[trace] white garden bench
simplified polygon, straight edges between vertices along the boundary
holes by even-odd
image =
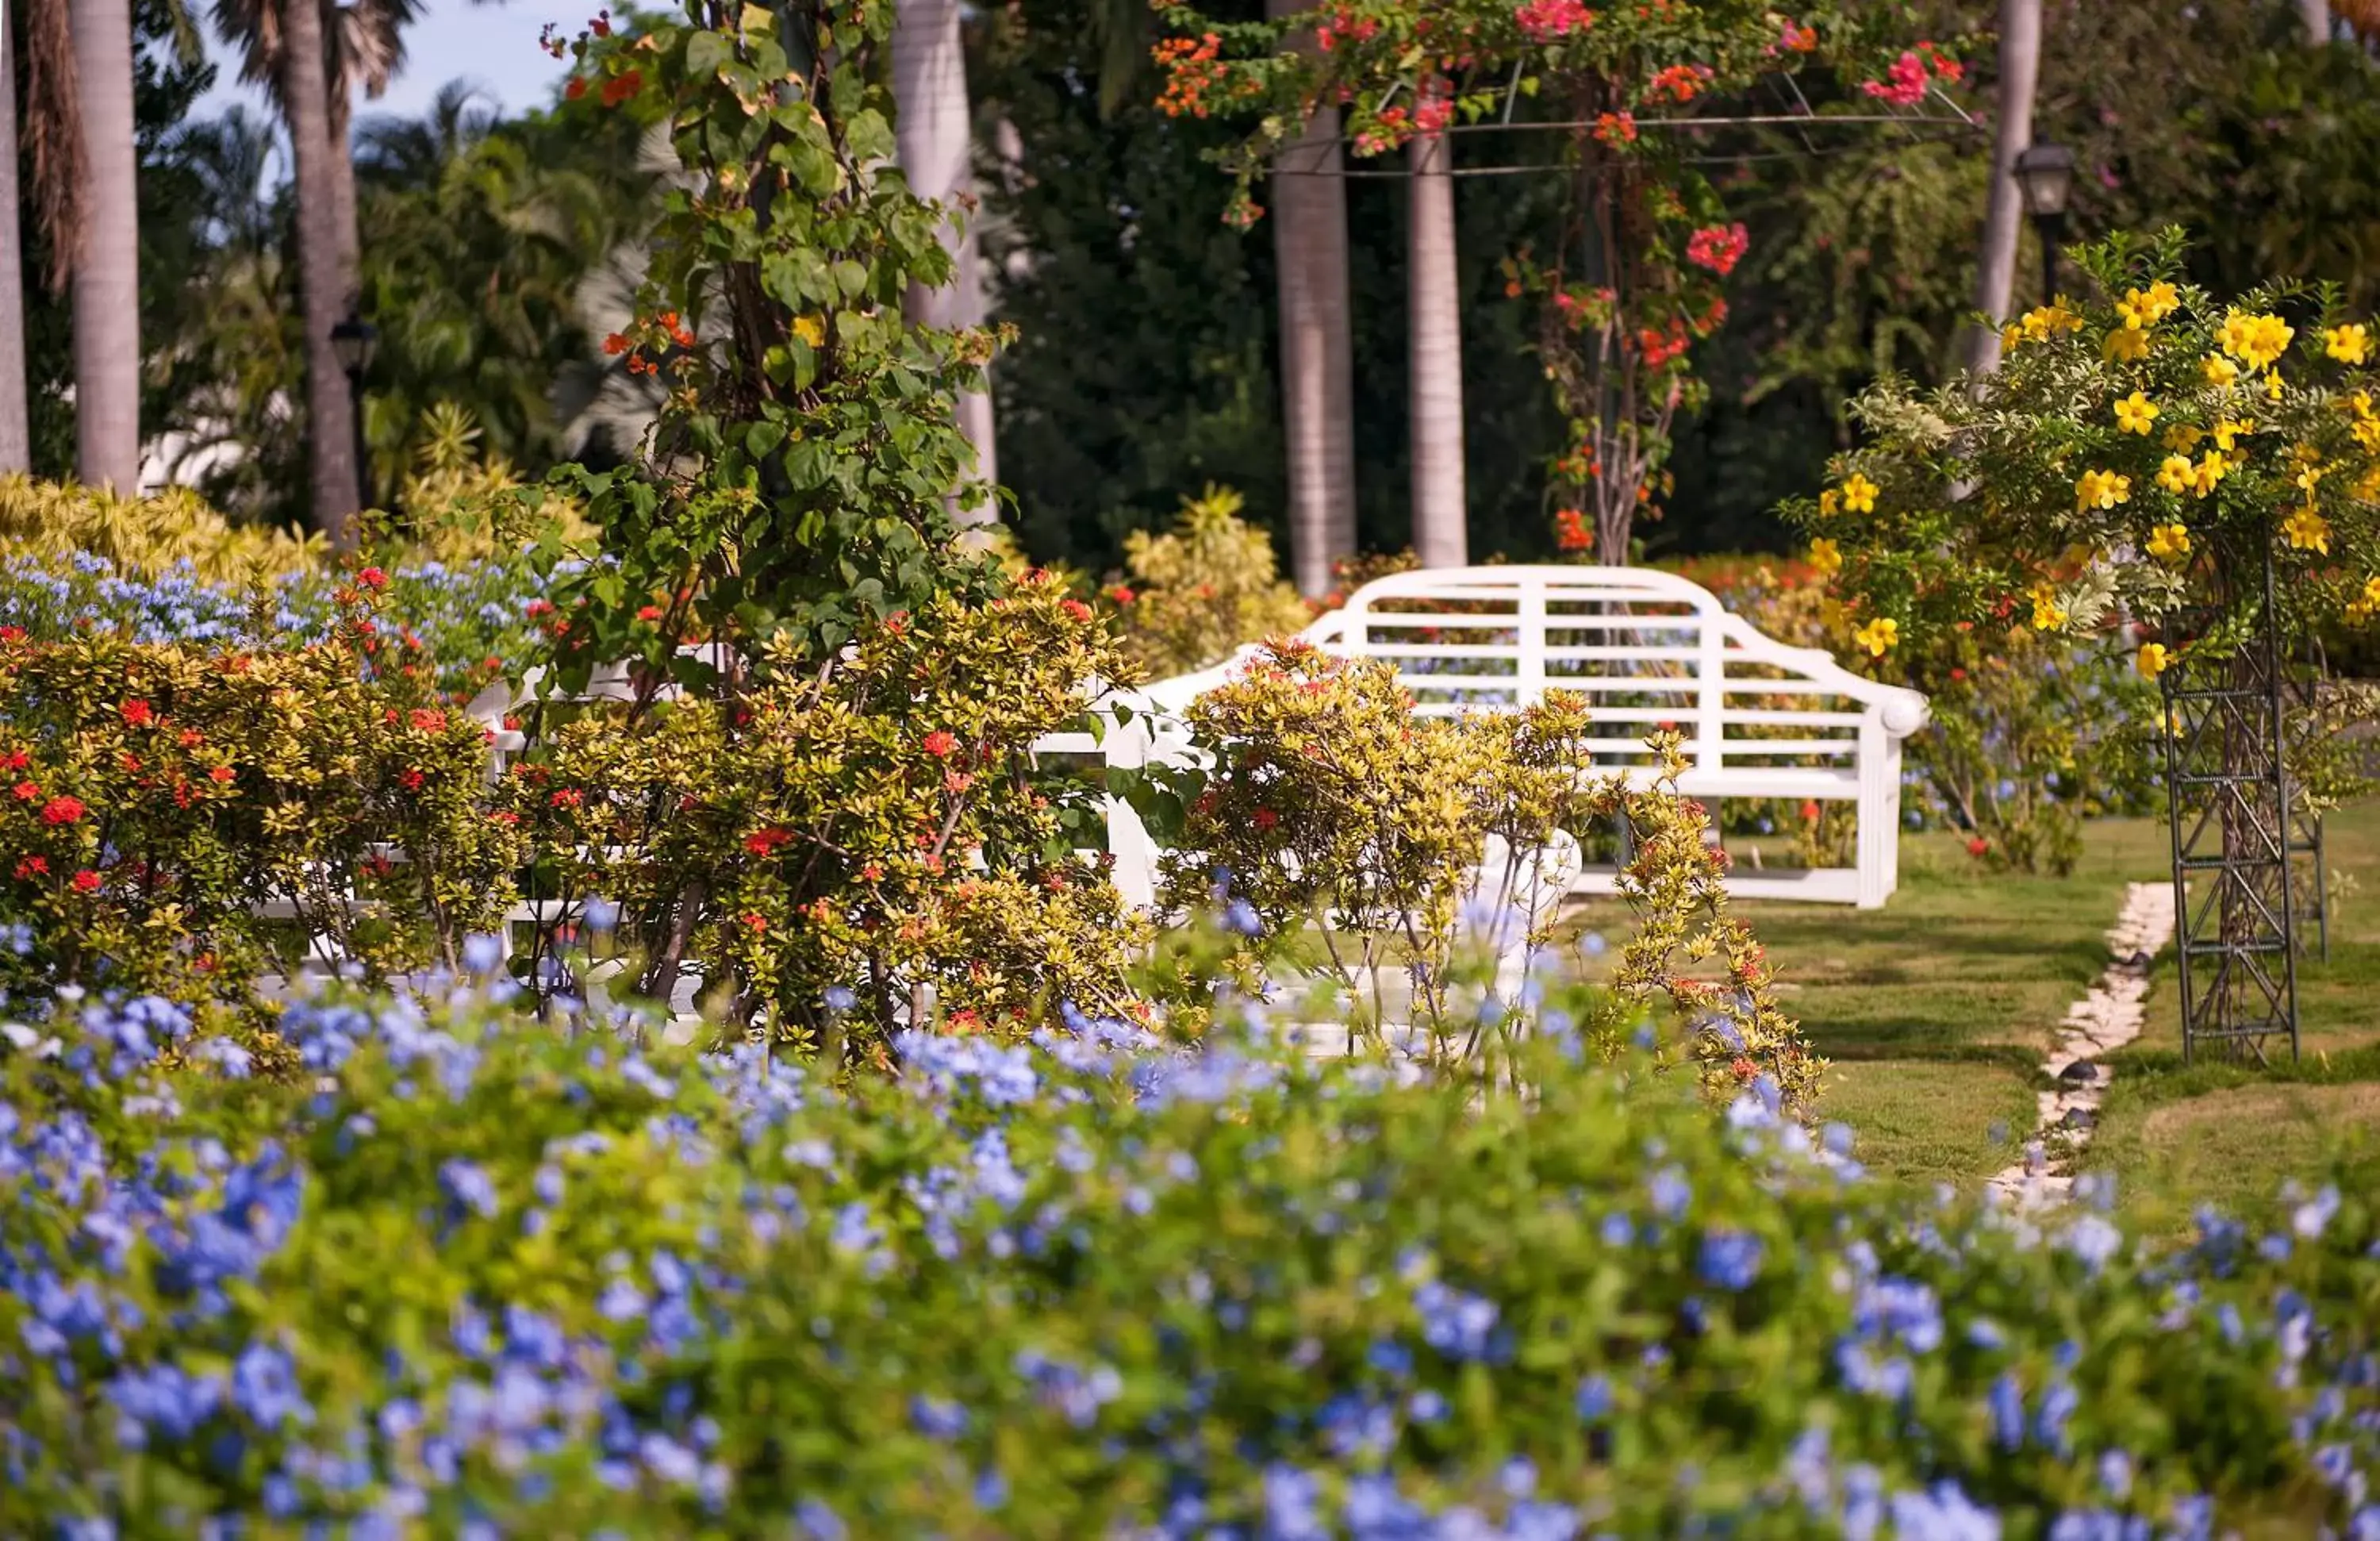
[[[1592,771],[1647,781],[1655,769],[1644,737],[1666,726],[1683,734],[1686,764],[1678,790],[1708,804],[1742,797],[1857,805],[1855,866],[1785,872],[1734,867],[1728,887],[1735,896],[1882,905],[1896,887],[1902,740],[1928,721],[1924,696],[1852,674],[1824,650],[1791,647],[1761,635],[1701,586],[1663,571],[1632,567],[1505,566],[1407,571],[1368,583],[1301,635],[1328,652],[1390,662],[1423,715],[1515,710],[1559,689],[1588,694],[1606,734],[1588,742]],[[1253,649],[1224,664],[1110,699],[1132,709],[1099,734],[1055,734],[1039,746],[1049,753],[1093,755],[1114,766],[1180,762],[1187,738],[1168,717],[1227,678]],[[1154,903],[1156,851],[1130,807],[1111,799],[1108,828],[1117,882],[1130,904]],[[1613,868],[1574,868],[1571,892],[1611,892],[1617,882]]]

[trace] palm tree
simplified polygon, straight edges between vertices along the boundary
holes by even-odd
[[[71,285],[79,478],[129,493],[137,487],[140,449],[140,346],[136,152],[132,92],[134,65],[129,0],[83,0],[70,7],[40,4],[29,14],[28,54],[32,75],[29,116],[38,208],[51,244],[53,285]]]
[[[1430,568],[1467,564],[1460,304],[1450,140],[1442,132],[1419,135],[1410,142],[1409,267],[1409,376],[1413,546],[1422,566]]]
[[[349,302],[341,284],[340,251],[330,162],[338,152],[330,140],[322,12],[314,0],[298,0],[283,10],[280,104],[292,143],[300,294],[305,340],[307,416],[310,453],[310,500],[314,523],[336,546],[346,546],[359,502],[358,472],[352,451],[352,404],[331,335]]]
[[[2039,64],[2042,21],[2040,0],[2001,0],[1998,53],[1999,74],[1993,163],[1974,298],[1976,309],[1996,323],[2006,321],[2012,304],[2014,275],[2023,213],[2015,169],[2017,159],[2032,143],[2034,103]],[[1996,368],[2000,356],[1997,325],[1971,329],[1965,359],[1971,371],[1980,376]]]
[[[30,448],[23,323],[24,310],[18,218],[18,151],[12,32],[6,0],[0,0],[0,476],[30,468]]]
[[[961,0],[897,0],[892,58],[898,156],[910,188],[917,196],[954,208],[972,205],[970,115],[960,26]],[[938,290],[913,287],[908,302],[912,313],[926,325],[952,328],[980,326],[985,316],[972,215],[942,225],[941,240],[953,258],[953,283]],[[958,403],[959,426],[976,451],[978,475],[986,484],[997,482],[997,455],[990,394],[967,392]],[[969,522],[989,521],[994,514],[989,504],[961,512]]]
[[[1302,593],[1318,598],[1331,588],[1334,566],[1355,549],[1351,315],[1348,279],[1348,239],[1338,111],[1319,104],[1276,164],[1271,185],[1278,281],[1284,425],[1289,464],[1289,531],[1293,579]],[[1302,9],[1300,0],[1268,0],[1268,15],[1276,19]]]
[[[356,91],[376,100],[405,63],[404,30],[419,17],[422,0],[320,0],[331,144],[336,152],[328,161],[325,181],[337,231],[341,291],[351,302],[359,278],[359,241],[351,140],[352,104]],[[215,0],[214,16],[219,33],[241,54],[241,79],[263,87],[286,117],[280,91],[284,77],[284,0]]]

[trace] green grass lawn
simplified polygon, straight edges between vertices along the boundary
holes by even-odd
[[[2037,1120],[2038,1063],[2056,1026],[2109,961],[2105,940],[2129,882],[2169,880],[2169,842],[2161,821],[2126,819],[2090,825],[2081,865],[2069,880],[1991,874],[1968,857],[1960,840],[1937,834],[1904,841],[1901,888],[1881,912],[1779,903],[1740,904],[1779,968],[1780,999],[1819,1051],[1834,1062],[1820,1114],[1853,1128],[1860,1158],[1879,1172],[1912,1182],[1973,1183],[2013,1161]],[[2380,1125],[2380,900],[2352,887],[2356,875],[2380,885],[2380,802],[2335,815],[2328,836],[2331,864],[2351,885],[2333,904],[2331,959],[2301,965],[2306,1060],[2265,1073],[2204,1064],[2181,1072],[2177,993],[2168,950],[2153,974],[2148,1034],[2117,1060],[2118,1080],[2090,1162],[2184,1204],[2203,1195],[2232,1202],[2274,1192],[2291,1171],[2313,1171],[2326,1143],[2340,1129]],[[1621,934],[1624,923],[1615,903],[1579,905],[1576,927]]]
[[[2180,1207],[2205,1198],[2236,1209],[2270,1204],[2285,1179],[2317,1174],[2325,1151],[2340,1143],[2380,1138],[2380,803],[2367,802],[2332,816],[2326,832],[2328,865],[2344,883],[2333,891],[2328,959],[2311,952],[2298,965],[2301,1057],[2291,1063],[2284,1043],[2269,1047],[2274,1062],[2263,1068],[2206,1060],[2185,1068],[2180,1053],[2179,993],[2170,953],[2159,959],[2148,1004],[2148,1033],[2111,1062],[2118,1076],[2087,1162],[2091,1169],[2113,1172],[2127,1189]]]

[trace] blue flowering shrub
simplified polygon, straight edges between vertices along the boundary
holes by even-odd
[[[276,1025],[308,1075],[260,1083],[245,1050],[159,1001],[83,1001],[0,1033],[0,1466],[11,1534],[294,1535],[318,1523],[358,1535],[1188,1537],[2050,1536],[2380,1534],[2369,1486],[2380,1414],[2373,1169],[2346,1169],[2265,1234],[2207,1215],[2187,1241],[2154,1241],[2089,1203],[2023,1217],[1864,1181],[1836,1131],[1815,1143],[1756,1082],[1722,1119],[1672,1078],[1585,1053],[1561,1020],[1581,1000],[1558,985],[1521,1094],[1284,1051],[1251,1008],[1188,1051],[1122,1024],[1076,1019],[1026,1040],[902,1035],[897,1075],[834,1084],[759,1050],[682,1060],[638,1048],[640,1028],[591,1015],[550,1031],[492,1016],[505,988],[449,979],[415,1002],[334,994],[290,1004]]]
[[[0,642],[0,987],[18,1000],[67,984],[243,1002],[257,974],[294,969],[318,937],[376,977],[440,959],[455,965],[464,936],[493,927],[508,903],[521,840],[485,812],[486,729],[416,689],[368,677],[358,662],[371,614],[354,590],[343,634],[318,646],[258,652],[129,641],[104,632],[44,642],[21,635]]]

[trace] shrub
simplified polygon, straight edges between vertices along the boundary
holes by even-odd
[[[1007,1049],[968,1037],[901,1040],[902,1078],[836,1087],[755,1054],[671,1064],[604,1033],[524,1030],[462,996],[430,1008],[340,998],[293,1004],[277,1026],[312,1072],[298,1086],[255,1085],[235,1048],[151,1005],[91,1006],[0,1045],[0,1387],[12,1523],[28,1531],[196,1534],[221,1525],[553,1535],[2207,1535],[2371,1526],[2376,1230],[2370,1165],[2345,1169],[2268,1234],[2206,1216],[2186,1245],[2156,1241],[2087,1205],[2029,1217],[1900,1193],[1820,1165],[1748,1095],[1724,1123],[1633,1068],[1571,1064],[1555,1040],[1534,1046],[1526,1098],[1286,1059],[1245,1039],[1174,1056],[1111,1024]],[[142,1061],[168,1038],[184,1071],[160,1078]]]
[[[1486,1037],[1500,1055],[1535,1023],[1524,980],[1491,981],[1458,966],[1460,913],[1510,951],[1541,949],[1550,940],[1555,894],[1536,891],[1548,872],[1531,864],[1567,836],[1583,841],[1597,825],[1625,825],[1633,850],[1620,884],[1637,918],[1605,1000],[1581,1026],[1604,1052],[1618,1052],[1648,1003],[1670,1007],[1678,1024],[1662,1053],[1689,1062],[1722,1102],[1765,1074],[1797,1110],[1813,1098],[1824,1068],[1775,1004],[1764,954],[1744,926],[1727,917],[1724,855],[1705,844],[1706,810],[1675,794],[1677,735],[1652,740],[1665,768],[1652,787],[1592,774],[1586,699],[1564,692],[1520,713],[1417,719],[1390,666],[1333,657],[1303,643],[1273,643],[1239,676],[1197,699],[1188,720],[1217,762],[1190,805],[1180,849],[1167,855],[1167,900],[1178,908],[1196,907],[1214,889],[1248,940],[1241,974],[1299,958],[1335,985],[1359,1034],[1383,1026],[1382,977],[1396,968],[1410,981],[1410,1019],[1436,1058],[1469,1059]],[[1693,971],[1723,959],[1723,982]]]
[[[89,637],[46,643],[21,637],[0,645],[0,746],[11,795],[0,803],[0,923],[15,928],[15,953],[0,963],[12,993],[67,983],[242,1001],[259,971],[296,969],[313,937],[327,937],[375,978],[439,959],[453,966],[465,935],[492,928],[505,906],[519,844],[479,806],[487,764],[484,729],[419,696],[364,678],[353,643],[368,619],[359,610],[340,643],[253,653]]]
[[[879,1054],[888,1034],[934,990],[949,1018],[1011,1032],[1042,1022],[1064,1001],[1090,1011],[1124,1009],[1123,950],[1135,936],[1104,874],[1076,859],[1097,790],[1034,765],[1033,742],[1082,722],[1093,682],[1129,677],[1095,613],[1044,577],[979,606],[946,595],[867,628],[843,656],[802,673],[770,659],[746,691],[723,702],[687,697],[653,708],[588,710],[554,727],[509,774],[504,812],[538,843],[537,897],[557,902],[556,925],[576,919],[590,895],[623,906],[635,970],[646,993],[665,997],[690,962],[735,996],[729,1016],[777,1044],[855,1061]],[[566,967],[565,940],[550,928],[533,955]]]
[[[61,564],[88,555],[109,562],[128,574],[154,579],[178,567],[192,567],[203,579],[240,584],[303,570],[318,563],[323,547],[318,536],[297,539],[277,528],[232,526],[193,491],[172,487],[151,498],[120,497],[106,490],[37,480],[19,473],[0,475],[0,551]]]
[[[1222,661],[1244,644],[1296,632],[1311,620],[1315,611],[1279,575],[1270,536],[1237,517],[1245,500],[1231,489],[1209,485],[1199,498],[1185,498],[1175,527],[1162,535],[1136,530],[1126,539],[1126,581],[1108,588],[1105,595],[1116,605],[1123,648],[1153,677],[1192,673]]]

